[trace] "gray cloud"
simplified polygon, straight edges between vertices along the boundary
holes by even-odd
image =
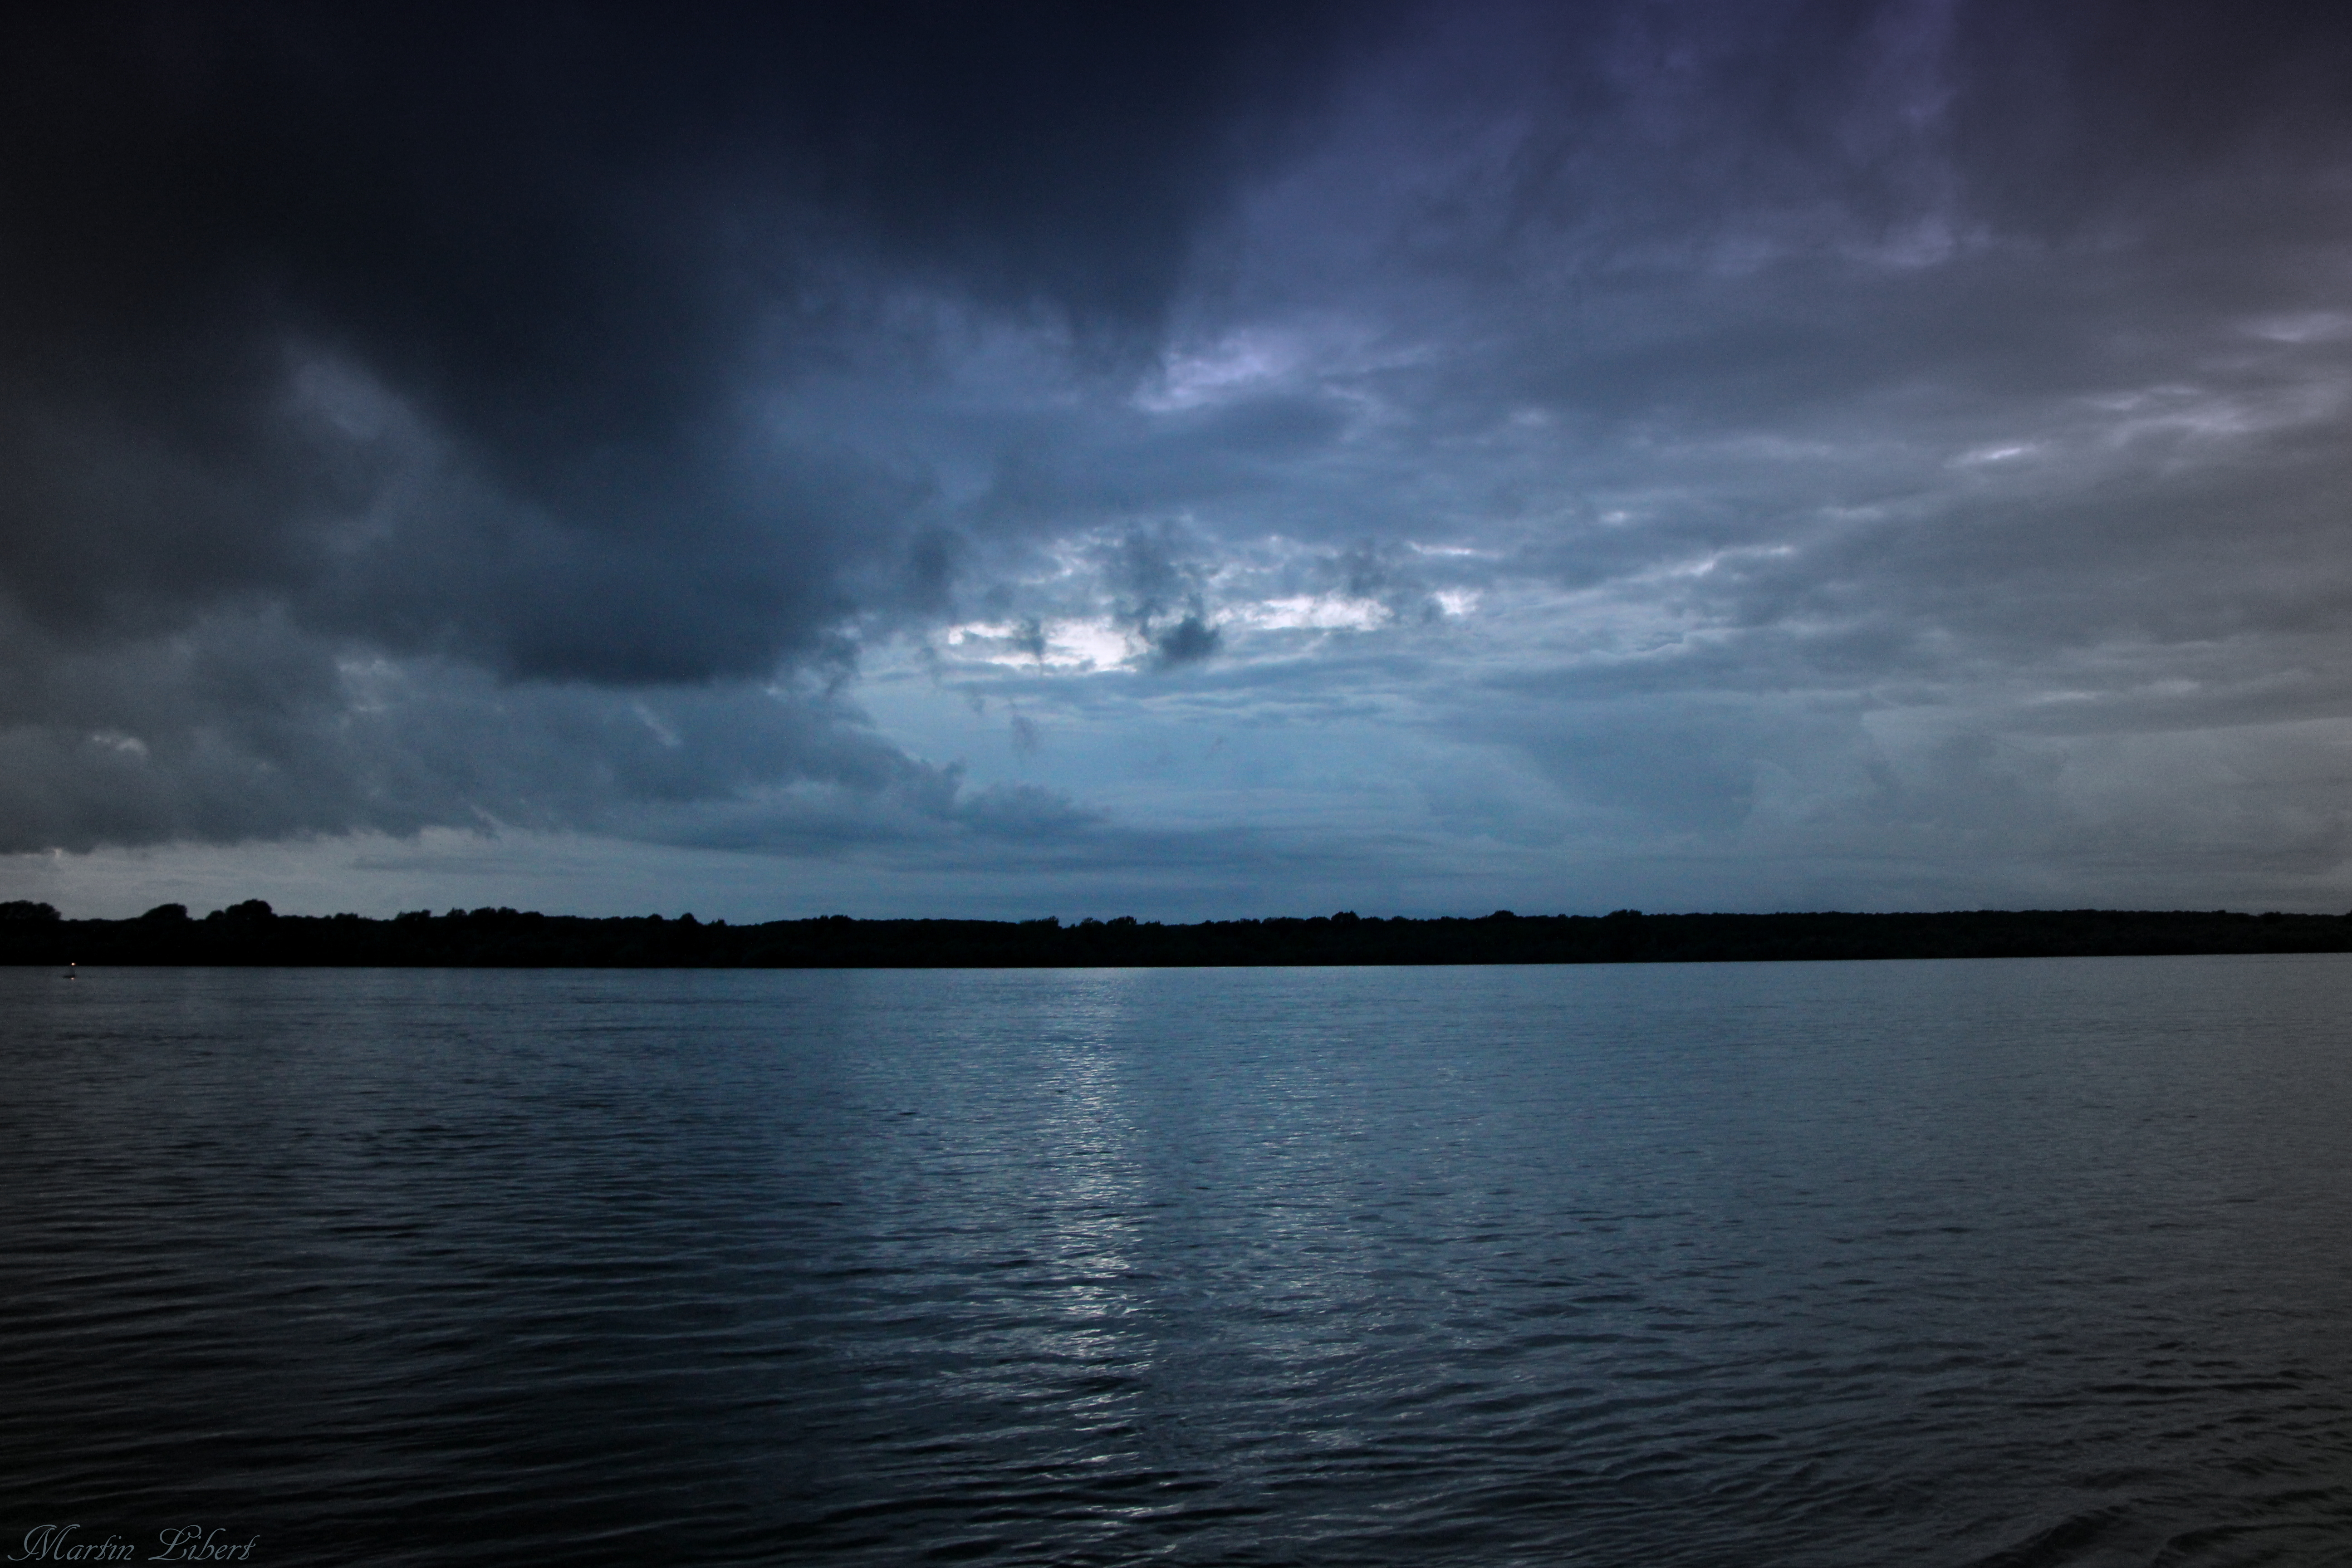
[[[846,13],[724,11],[659,22],[626,8],[317,11],[263,5],[182,14],[128,6],[16,17],[0,44],[0,122],[14,153],[0,174],[0,599],[9,606],[18,783],[5,837],[13,847],[411,826],[485,809],[589,819],[604,805],[564,786],[582,772],[664,799],[686,774],[640,765],[625,692],[849,667],[855,617],[935,611],[949,593],[956,548],[923,513],[933,482],[921,459],[777,426],[761,399],[845,364],[919,363],[927,334],[895,339],[893,298],[926,292],[1060,326],[1086,358],[1117,363],[1150,341],[1186,265],[1186,239],[1311,84],[1328,48],[1315,9],[884,6]],[[849,778],[840,755],[887,749],[810,710],[704,737],[693,789]],[[499,699],[553,727],[535,741],[490,747],[512,780],[485,782],[476,731],[483,704],[430,672],[469,666],[512,683]],[[331,671],[371,656],[421,662],[397,710],[370,710]],[[397,711],[397,761],[351,754],[381,711]]]
[[[906,478],[742,429],[745,391],[857,352],[891,288],[938,287],[1007,309],[1045,308],[1106,345],[1150,332],[1180,277],[1188,231],[1216,206],[1257,121],[1272,121],[1311,40],[1311,11],[1277,25],[1206,7],[1130,12],[925,6],[863,9],[855,22],[800,14],[719,13],[656,26],[631,11],[471,10],[433,22],[407,10],[84,11],[19,19],[8,45],[5,271],[12,348],[0,363],[0,429],[19,480],[0,531],[5,586],[26,613],[54,626],[155,626],[242,592],[319,601],[320,615],[382,641],[463,645],[526,673],[620,681],[739,672],[799,651],[843,608],[831,585],[904,528]],[[386,477],[412,468],[428,446],[441,483],[384,504]],[[377,526],[372,548],[336,552],[333,526],[362,513]],[[317,394],[320,363],[357,384]]]
[[[0,119],[20,156],[0,170],[0,651],[5,845],[27,850],[488,824],[798,855],[888,853],[1240,899],[1297,843],[1345,903],[1478,877],[1464,907],[1984,897],[2340,897],[2346,818],[2334,807],[2352,584],[2339,527],[2349,481],[2351,24],[2319,5],[1693,3],[1346,9],[877,7],[858,14],[479,13],[103,12],[10,24]],[[1202,864],[1124,859],[1148,834]]]

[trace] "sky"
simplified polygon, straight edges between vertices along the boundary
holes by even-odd
[[[2328,4],[1989,0],[985,5],[885,2],[856,6],[115,5],[17,9],[0,24],[0,893],[102,918],[264,898],[287,913],[514,906],[574,913],[1139,918],[2013,907],[2352,909],[2352,10]]]

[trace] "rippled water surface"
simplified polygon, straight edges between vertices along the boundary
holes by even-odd
[[[2352,1563],[2352,960],[2270,958],[1497,969],[950,973],[93,972],[0,971],[0,1556],[48,1523],[141,1543],[189,1524],[255,1544],[249,1562],[1958,1564]]]

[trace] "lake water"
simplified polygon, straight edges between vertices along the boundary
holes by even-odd
[[[918,973],[224,971],[0,972],[0,1557],[51,1524],[156,1553],[158,1531],[195,1528],[263,1563],[1979,1564],[2352,1563],[2352,959],[2289,957],[1484,969]]]

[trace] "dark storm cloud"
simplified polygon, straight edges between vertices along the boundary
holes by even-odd
[[[1312,86],[1330,50],[1317,7],[900,5],[847,7],[91,7],[13,13],[0,49],[0,599],[6,603],[24,784],[10,844],[251,835],[447,818],[455,778],[396,800],[340,746],[336,658],[353,649],[461,660],[509,679],[625,686],[762,678],[782,665],[843,665],[848,616],[936,607],[948,589],[954,546],[917,517],[931,481],[920,467],[762,421],[757,396],[797,378],[927,352],[889,321],[896,294],[924,290],[1066,333],[1092,362],[1119,363],[1150,343],[1188,259],[1188,238]],[[217,653],[226,625],[271,669],[240,692],[155,667],[167,646]],[[80,687],[109,658],[168,711],[133,731]],[[198,727],[224,759],[281,770],[282,790],[220,788],[168,721]],[[94,730],[145,738],[142,786],[75,767]],[[716,736],[732,769],[827,774],[824,759]],[[467,729],[464,712],[413,709],[411,727]],[[583,755],[546,764],[602,766],[604,739],[583,735]]]
[[[1943,213],[2037,238],[2109,240],[2220,196],[2268,211],[2343,132],[2352,31],[2339,7],[2302,0],[2221,7],[2197,0],[2092,0],[2056,7],[2019,0],[1700,0],[1700,4],[1493,5],[1426,14],[1423,37],[1395,56],[1382,82],[1392,101],[1414,100],[1413,142],[1457,160],[1455,177],[1422,187],[1415,225],[1400,235],[1416,260],[1487,273],[1532,258],[1555,271],[1691,257],[1727,236],[1809,246],[1843,237],[1891,234],[1922,215]],[[2260,189],[2239,183],[2252,158],[2268,177]]]
[[[2275,0],[2249,5],[2095,4],[2049,7],[2021,0],[1990,0],[1952,8],[1954,144],[1969,173],[1971,201],[1995,219],[2056,237],[2144,229],[2146,215],[2218,199],[2246,215],[2258,207],[2294,226],[2294,211],[2276,206],[2274,180],[2290,185],[2341,153],[2352,70],[2352,27],[2341,8],[2311,0]],[[2276,236],[2241,229],[2240,244]],[[2255,186],[2217,190],[2252,174]]]
[[[1387,777],[1383,743],[1454,746],[1407,763],[1430,821],[1363,818],[1360,841],[1569,847],[1578,853],[1973,865],[2001,831],[2021,863],[2176,841],[2310,866],[2341,854],[2318,743],[2252,732],[2339,713],[2352,572],[2339,542],[2352,391],[2352,20],[2326,6],[1943,0],[1600,1],[1570,6],[883,6],[700,10],[110,9],[11,21],[0,51],[0,707],[9,846],[110,844],[486,821],[795,852],[855,842],[1113,868],[1118,836],[1054,789],[967,785],[951,742],[866,723],[848,700],[902,636],[1003,647],[1025,685],[1003,745],[1016,766],[1150,773],[1159,719],[1361,728],[1350,754],[1184,775],[1230,801],[1274,778]],[[2165,740],[2239,723],[2199,777],[2275,780],[2275,802],[2197,822],[2135,790]],[[1048,671],[1092,670],[1100,691],[1053,690]],[[1240,844],[1246,822],[1183,840]]]
[[[527,675],[667,679],[755,671],[808,644],[843,606],[833,585],[846,565],[893,546],[908,482],[837,457],[767,453],[768,485],[729,483],[739,393],[845,350],[894,276],[1013,308],[1054,310],[1108,345],[1150,333],[1180,276],[1190,230],[1212,213],[1312,51],[1311,10],[914,5],[692,11],[681,22],[626,8],[106,8],[20,14],[0,46],[0,218],[8,345],[0,374],[12,482],[0,574],[25,612],[58,629],[160,624],[237,591],[291,596],[321,627],[415,647],[447,641]],[[405,412],[479,494],[430,507],[369,549],[338,553],[321,525],[359,510],[397,458],[398,433],[338,407],[289,407],[289,370],[304,356],[343,367]]]
[[[1015,840],[1086,825],[1091,816],[1045,790],[965,789],[960,769],[913,761],[818,688],[641,687],[625,696],[580,684],[501,683],[460,662],[377,658],[323,665],[272,616],[210,620],[173,637],[92,651],[11,649],[16,666],[39,670],[39,689],[16,689],[0,709],[0,851],[340,832],[356,824],[395,834],[448,823],[487,829],[583,829],[667,843],[810,850],[845,844]],[[24,722],[27,715],[73,712],[75,726]]]

